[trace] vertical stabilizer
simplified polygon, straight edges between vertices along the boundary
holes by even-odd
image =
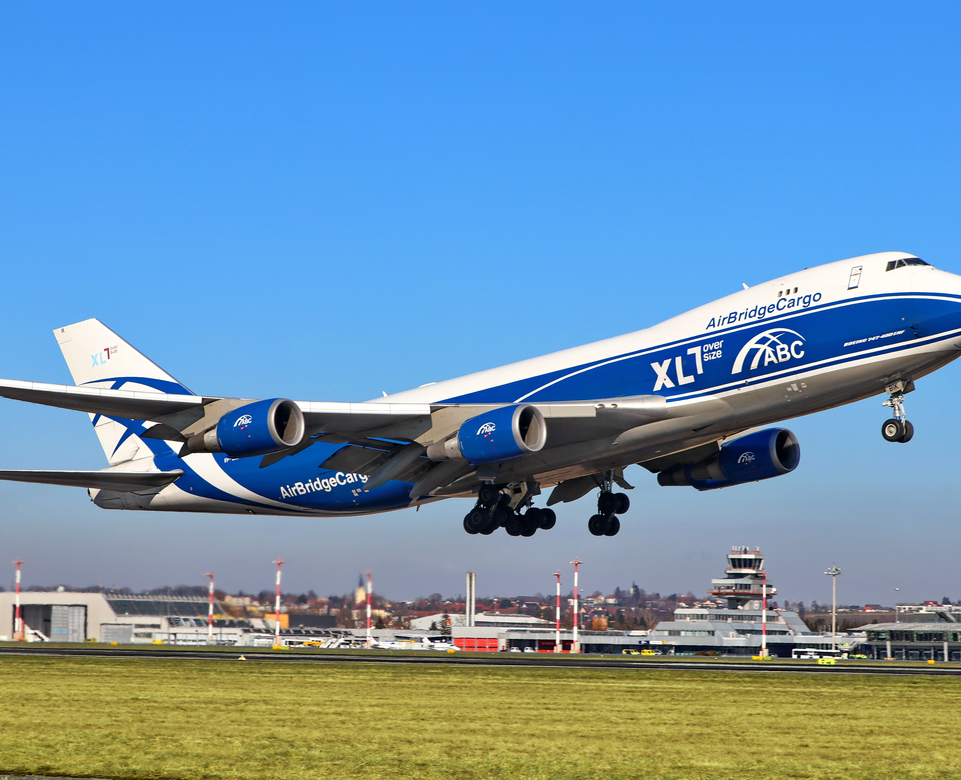
[[[57,329],[54,333],[75,384],[81,386],[174,394],[189,394],[188,389],[95,318]],[[96,433],[111,465],[151,456],[153,452],[135,435],[145,429],[142,422],[90,414]]]

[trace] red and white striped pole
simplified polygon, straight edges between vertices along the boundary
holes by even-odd
[[[366,614],[366,648],[370,650],[371,644],[371,621],[372,611],[371,607],[372,593],[372,574],[369,570],[366,574],[367,578],[366,597],[367,595]]]
[[[583,563],[576,558],[570,562],[575,567],[574,576],[574,605],[572,653],[580,654],[580,650],[578,628],[579,606],[578,593],[578,577],[579,565]]]
[[[214,572],[209,572],[202,575],[209,578],[209,594],[208,617],[208,630],[207,643],[208,645],[213,644],[213,626],[212,626],[214,606]]]
[[[559,570],[554,573],[556,580],[556,600],[555,621],[556,625],[555,636],[555,653],[562,653],[562,646],[560,636],[560,580],[561,574]]]
[[[280,617],[281,595],[281,568],[284,561],[279,558],[271,563],[277,564],[276,587],[275,618],[275,629],[274,648],[280,648]]]
[[[14,637],[14,641],[24,641],[24,637],[23,622],[21,617],[20,600],[21,574],[21,564],[24,562],[18,558],[13,562],[16,566],[16,585],[15,608]]]
[[[766,601],[767,597],[766,582],[766,571],[762,581],[762,640],[761,655],[765,660],[767,657],[767,640],[766,635],[767,623],[766,616],[767,608]]]

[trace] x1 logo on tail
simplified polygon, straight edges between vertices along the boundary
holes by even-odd
[[[100,365],[105,365],[111,356],[115,354],[118,348],[117,346],[105,348],[99,352],[91,355],[92,363],[92,367],[96,367]]]

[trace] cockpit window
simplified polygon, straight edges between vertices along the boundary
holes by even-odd
[[[907,266],[928,266],[931,265],[918,258],[905,258],[894,261],[889,261],[886,267],[886,271],[889,271]]]

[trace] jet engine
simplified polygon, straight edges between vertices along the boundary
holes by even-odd
[[[267,399],[242,406],[223,415],[214,429],[190,437],[186,448],[191,452],[222,452],[233,458],[256,456],[277,452],[300,444],[305,431],[304,415],[297,404],[287,399]]]
[[[792,432],[786,429],[774,428],[751,433],[722,445],[718,453],[699,463],[690,466],[678,465],[658,473],[658,483],[663,486],[691,486],[699,490],[709,490],[772,478],[791,472],[796,468],[800,460],[800,450],[798,440]]]
[[[479,465],[513,459],[542,449],[546,441],[546,424],[542,413],[535,406],[520,404],[500,408],[472,418],[462,424],[456,435],[444,441],[434,443],[427,448],[427,456],[432,460],[465,460],[473,465]]]

